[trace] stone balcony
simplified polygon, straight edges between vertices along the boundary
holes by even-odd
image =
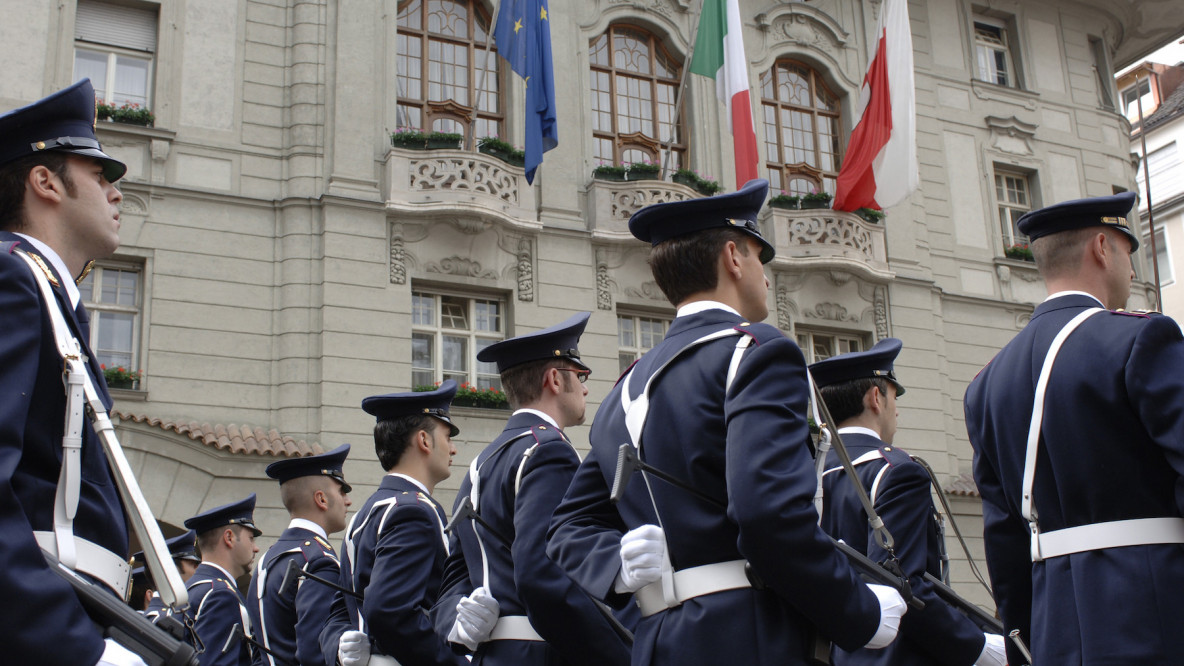
[[[540,226],[535,188],[526,182],[524,169],[483,153],[458,150],[435,150],[425,151],[390,148],[386,156],[385,163],[387,178],[386,209],[431,216],[469,215],[482,219],[503,221],[515,227],[536,228]]]
[[[871,223],[853,213],[824,209],[793,210],[765,207],[760,216],[762,232],[776,248],[777,255],[771,263],[776,266],[795,269],[844,270],[878,282],[888,281],[894,275],[888,264],[883,223]]]
[[[594,237],[609,240],[634,240],[628,229],[628,220],[633,213],[648,205],[701,197],[700,193],[685,185],[658,180],[643,180],[619,182],[593,179],[588,188],[585,210],[589,229]]]

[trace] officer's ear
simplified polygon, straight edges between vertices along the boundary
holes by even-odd
[[[315,491],[313,496],[314,504],[317,508],[323,511],[328,509],[329,505],[328,497],[324,490],[319,489]]]
[[[51,169],[44,165],[35,165],[30,170],[26,178],[27,191],[32,193],[35,197],[46,201],[59,202],[65,197],[65,182]]]
[[[863,409],[874,414],[879,414],[883,409],[880,402],[880,396],[883,394],[877,385],[872,385],[865,393],[863,397]]]
[[[232,526],[227,526],[223,531],[221,541],[227,548],[233,548],[236,540],[236,535]]]

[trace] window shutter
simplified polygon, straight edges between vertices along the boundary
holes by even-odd
[[[91,0],[79,0],[77,9],[75,39],[83,41],[149,52],[155,52],[157,37],[157,14],[153,11]]]

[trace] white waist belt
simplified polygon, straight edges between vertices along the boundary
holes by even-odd
[[[369,659],[368,666],[401,666],[397,660],[392,657],[385,655],[372,654]]]
[[[1167,517],[1125,520],[1086,525],[1036,534],[1037,543],[1033,545],[1033,552],[1039,554],[1042,559],[1095,550],[1142,545],[1184,543],[1184,519]]]
[[[728,590],[753,587],[746,573],[747,560],[734,560],[725,562],[700,566],[673,572],[673,584],[674,598],[668,600],[663,593],[663,581],[659,580],[642,588],[635,593],[635,599],[644,617],[678,606],[689,599]]]
[[[100,580],[113,590],[122,599],[126,600],[131,569],[130,565],[125,559],[101,546],[75,536],[74,543],[77,559],[75,571],[81,572]],[[39,547],[53,554],[57,555],[57,539],[55,533],[48,531],[35,531],[34,535]]]
[[[512,616],[501,616],[497,621],[489,637],[488,641],[505,640],[534,641],[545,641],[531,625],[527,616],[519,615]]]

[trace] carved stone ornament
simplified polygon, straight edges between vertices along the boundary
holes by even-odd
[[[147,204],[144,199],[134,194],[125,191],[123,194],[123,200],[120,206],[120,214],[141,215],[146,215],[147,211]]]
[[[802,245],[821,244],[833,244],[853,249],[861,253],[866,260],[874,262],[875,258],[872,233],[853,220],[840,217],[828,217],[821,215],[805,218],[794,218],[788,226],[790,244]]]
[[[602,248],[596,249],[596,273],[597,307],[601,310],[612,310],[611,282],[609,276],[609,269],[607,263],[607,252]]]
[[[395,284],[402,285],[406,283],[405,249],[404,248],[403,225],[399,223],[392,223],[391,228],[390,255],[390,283]]]
[[[874,306],[874,322],[877,340],[881,340],[889,336],[889,331],[887,315],[888,311],[887,296],[888,292],[886,287],[881,285],[875,289]]]
[[[776,292],[777,322],[777,327],[784,333],[789,335],[792,330],[793,323],[791,311],[792,307],[792,302],[788,290],[783,287]]]
[[[989,116],[985,119],[987,125],[991,132],[991,145],[999,151],[1017,155],[1032,155],[1033,151],[1030,142],[1034,137],[1037,126],[1020,120],[1014,116],[1007,118]]]
[[[859,319],[858,315],[849,315],[846,307],[840,304],[831,302],[823,302],[817,304],[813,309],[805,311],[805,317],[841,322],[848,321],[857,323]]]
[[[518,246],[517,269],[518,301],[531,302],[534,298],[534,283],[533,268],[532,245],[529,239],[521,239]]]
[[[475,278],[495,281],[499,278],[497,272],[492,270],[483,270],[481,264],[470,259],[454,255],[443,259],[439,262],[431,262],[426,265],[425,269],[429,272],[455,276]]]
[[[654,204],[685,200],[691,198],[685,193],[661,187],[649,187],[639,186],[638,188],[615,191],[612,197],[612,209],[611,213],[614,218],[625,220],[629,219],[633,213],[642,208]]]
[[[518,177],[506,169],[487,161],[468,157],[441,157],[425,159],[411,159],[410,164],[410,189],[415,190],[443,190],[480,192],[494,197],[508,204],[516,206],[519,204]]]
[[[631,296],[646,299],[660,301],[665,301],[665,296],[654,281],[648,281],[643,283],[638,287],[632,287],[626,288],[625,293]]]

